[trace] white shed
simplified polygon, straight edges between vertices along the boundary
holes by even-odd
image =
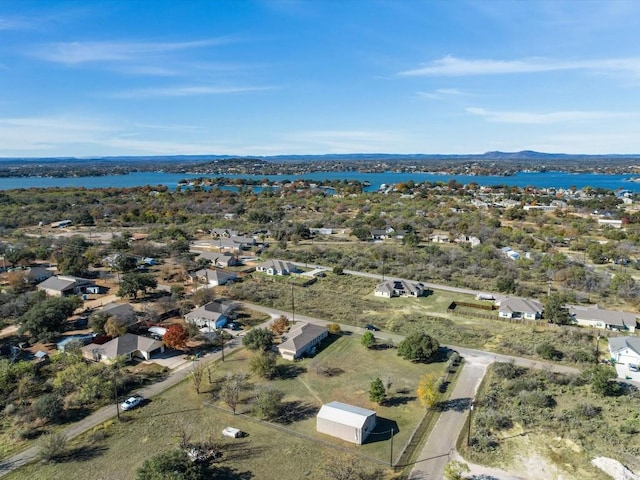
[[[376,422],[376,412],[371,410],[335,401],[322,405],[317,417],[317,431],[323,433],[357,444],[362,444],[370,432],[375,428]]]

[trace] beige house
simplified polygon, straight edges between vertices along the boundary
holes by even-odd
[[[149,361],[154,353],[160,353],[164,352],[164,344],[160,341],[150,338],[127,333],[108,342],[101,345],[92,343],[83,347],[82,350],[83,357],[89,360],[98,361],[105,363],[111,363],[119,357],[125,357],[128,361],[136,357]]]
[[[531,320],[538,320],[542,318],[543,309],[543,305],[539,302],[535,300],[518,297],[507,297],[499,302],[495,302],[499,305],[499,317],[502,318],[522,319]]]
[[[278,350],[281,356],[288,360],[294,360],[312,352],[315,347],[319,344],[328,336],[328,332],[326,328],[314,324],[303,322],[297,322],[286,335],[283,343],[278,346]]]

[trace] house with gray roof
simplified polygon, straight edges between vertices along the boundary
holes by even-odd
[[[114,361],[119,357],[125,357],[128,361],[136,357],[149,361],[154,353],[160,353],[164,352],[164,344],[160,341],[150,338],[127,333],[101,345],[92,343],[83,347],[82,350],[83,357],[89,360],[98,361],[105,363],[110,363]]]
[[[237,276],[235,273],[217,269],[200,269],[190,276],[193,282],[202,284],[213,287],[214,286],[224,285],[229,282],[237,280]]]
[[[387,298],[396,297],[418,297],[424,295],[424,285],[421,283],[408,281],[399,279],[391,279],[379,284],[374,291],[374,295]]]
[[[298,269],[293,263],[285,261],[273,259],[271,259],[256,266],[256,271],[265,273],[269,275],[288,275],[292,273],[298,273]]]
[[[297,322],[288,333],[283,336],[284,341],[278,346],[278,350],[281,356],[288,360],[294,360],[312,352],[315,347],[319,344],[328,336],[328,332],[326,328],[314,324],[303,322]]]
[[[65,296],[83,293],[86,293],[88,288],[95,287],[95,283],[90,280],[72,276],[67,276],[57,275],[49,278],[40,283],[37,287],[38,290],[43,290],[49,296],[56,296],[60,297]]]
[[[628,378],[636,381],[640,381],[640,337],[624,336],[618,337],[611,337],[608,341],[611,360],[615,363],[615,367],[619,378]]]
[[[215,329],[224,327],[228,321],[228,314],[230,307],[228,304],[217,302],[210,302],[187,313],[184,317],[185,321],[195,324],[199,328],[207,327],[210,329]]]
[[[228,253],[210,252],[196,252],[199,253],[196,261],[202,258],[210,261],[213,266],[220,267],[222,268],[232,266],[239,265],[240,263],[237,256]]]
[[[25,281],[31,284],[37,284],[53,276],[54,274],[52,271],[44,267],[37,266],[35,267],[31,267],[25,271]]]
[[[542,318],[543,308],[542,303],[536,300],[517,297],[508,297],[496,303],[499,307],[498,311],[500,318],[523,319],[530,320],[538,320]]]
[[[624,331],[632,333],[636,332],[637,324],[638,314],[629,312],[617,311],[601,309],[596,305],[586,307],[571,305],[569,311],[575,323],[579,325],[609,330]]]
[[[136,317],[135,312],[131,304],[127,303],[119,303],[111,302],[100,309],[99,311],[106,314],[119,320],[124,324],[128,326],[136,322]]]

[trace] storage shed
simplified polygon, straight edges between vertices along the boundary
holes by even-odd
[[[317,417],[317,432],[324,433],[355,444],[363,444],[369,433],[375,428],[376,422],[376,412],[371,410],[335,401],[322,405]]]

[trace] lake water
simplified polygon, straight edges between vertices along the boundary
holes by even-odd
[[[447,182],[452,179],[464,184],[474,182],[482,186],[505,185],[523,187],[529,186],[544,187],[567,188],[574,186],[579,189],[584,187],[603,188],[612,190],[623,189],[640,192],[640,182],[632,182],[627,180],[633,176],[629,174],[615,175],[593,174],[572,174],[560,172],[550,172],[538,173],[522,172],[509,177],[501,176],[443,175],[424,173],[398,173],[394,172],[376,173],[344,172],[316,172],[300,175],[224,175],[225,178],[238,178],[280,180],[306,179],[318,182],[325,180],[350,180],[367,181],[371,184],[366,190],[370,191],[377,190],[381,184],[395,184],[412,180],[417,183],[428,182]],[[24,188],[73,187],[98,188],[118,188],[164,185],[174,190],[180,180],[204,177],[216,177],[216,175],[195,175],[158,172],[135,172],[124,175],[109,175],[93,177],[53,178],[42,177],[12,178],[0,177],[0,190]]]

